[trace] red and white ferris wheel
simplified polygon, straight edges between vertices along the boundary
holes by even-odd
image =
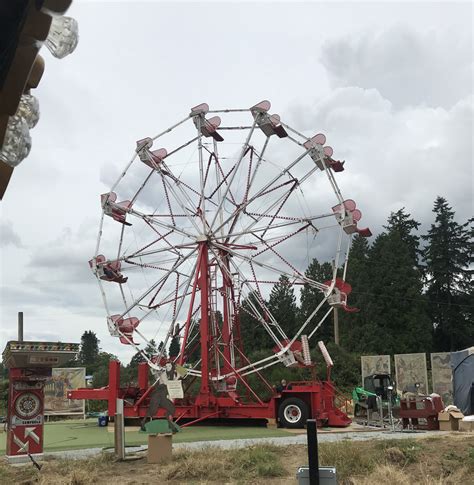
[[[248,109],[210,110],[206,103],[195,106],[187,117],[155,136],[138,140],[133,156],[109,191],[101,196],[103,211],[95,255],[90,265],[98,280],[105,305],[110,333],[141,352],[152,339],[163,339],[165,344],[156,358],[142,354],[151,367],[160,370],[167,363],[165,352],[172,337],[179,338],[180,352],[174,361],[188,367],[188,374],[201,378],[201,392],[235,389],[238,381],[247,387],[246,376],[278,363],[290,366],[308,362],[308,342],[336,306],[350,311],[346,299],[352,288],[344,281],[351,235],[370,236],[370,230],[357,227],[361,214],[354,201],[343,197],[337,184],[335,174],[344,170],[344,162],[336,160],[323,134],[307,137],[284,123],[277,114],[269,114],[270,102],[263,101]],[[269,292],[281,275],[286,275],[293,285],[307,285],[321,292],[322,298],[298,329],[291,334],[283,321],[278,321],[267,305]],[[242,344],[240,316],[244,311],[267,332],[275,346],[268,356],[253,362],[248,359]],[[305,275],[308,246],[315,247],[320,240],[331,247],[334,271],[331,281],[315,281]]]

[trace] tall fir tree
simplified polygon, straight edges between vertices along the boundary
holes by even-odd
[[[154,340],[152,338],[143,351],[148,358],[152,358],[154,356],[158,353],[158,349]],[[139,363],[145,362],[146,360],[141,351],[137,351],[132,357],[129,364],[130,368],[136,369]],[[161,346],[163,345],[163,342],[160,342]]]
[[[270,294],[268,305],[268,309],[277,322],[287,335],[294,335],[296,328],[296,317],[298,309],[297,306],[293,286],[286,275],[281,275],[278,282],[273,287]]]
[[[180,346],[179,335],[176,335],[172,337],[169,347],[169,354],[170,358],[174,358],[178,356],[180,351]]]
[[[307,284],[305,284],[301,290],[300,297],[300,309],[298,313],[298,320],[300,326],[304,323],[317,307],[324,297],[321,291]],[[305,272],[305,276],[317,282],[323,282],[331,279],[333,271],[331,263],[326,262],[321,265],[315,257]],[[334,334],[332,321],[328,319],[322,325],[315,334],[315,338],[327,342],[333,339]],[[312,319],[309,325],[312,326],[316,320],[320,318],[322,313],[320,310]]]
[[[404,241],[399,231],[389,231],[377,237],[369,253],[372,298],[368,306],[371,322],[370,328],[372,335],[366,335],[369,344],[367,350],[374,352],[391,354],[421,351],[430,352],[432,343],[431,323],[427,313],[427,300],[423,293],[423,283],[415,254],[412,247]]]
[[[427,234],[422,237],[427,242],[423,253],[426,270],[427,293],[430,303],[430,314],[433,322],[435,347],[437,351],[453,351],[472,345],[474,338],[474,324],[472,320],[472,309],[468,303],[472,303],[472,288],[473,236],[472,219],[461,225],[455,221],[455,214],[445,198],[438,196],[435,201],[433,211],[436,217]]]
[[[257,293],[254,291],[244,298],[240,306],[239,313],[240,332],[241,340],[244,352],[247,355],[262,349],[270,349],[274,343],[257,317],[257,315],[261,315],[263,312]]]
[[[348,350],[361,351],[365,345],[361,338],[361,329],[369,327],[368,334],[370,335],[372,322],[370,318],[369,306],[371,286],[370,285],[371,280],[368,273],[369,265],[368,255],[369,251],[369,244],[367,239],[359,236],[355,236],[352,241],[347,272],[345,280],[352,286],[352,292],[349,297],[348,305],[359,309],[359,313],[347,313],[343,311],[339,311],[339,326],[341,346]]]
[[[81,337],[81,344],[78,359],[81,364],[87,367],[92,366],[96,363],[99,352],[99,340],[94,332],[89,330],[90,331],[85,331]]]
[[[421,253],[419,247],[420,241],[420,237],[412,231],[418,231],[420,223],[411,218],[410,214],[405,212],[405,208],[403,208],[391,213],[388,219],[387,224],[384,228],[390,233],[397,233],[402,241],[408,249],[411,258],[418,263],[418,259]]]

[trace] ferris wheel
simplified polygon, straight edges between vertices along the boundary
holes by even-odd
[[[171,339],[178,340],[180,351],[173,361],[188,368],[188,374],[201,378],[205,390],[212,382],[216,388],[229,390],[248,375],[278,363],[288,366],[308,363],[308,342],[336,306],[352,312],[346,301],[352,287],[344,281],[351,235],[371,236],[370,230],[357,227],[361,214],[353,200],[343,198],[334,174],[344,171],[344,163],[335,159],[323,133],[308,137],[287,125],[275,114],[270,114],[271,102],[263,101],[248,109],[210,110],[207,104],[198,105],[182,120],[157,135],[137,141],[133,156],[109,191],[101,196],[102,214],[95,256],[88,262],[98,281],[106,310],[109,332],[123,343],[139,350],[152,368],[161,369],[171,360],[165,355]],[[320,292],[322,297],[299,328],[290,335],[284,321],[278,321],[267,304],[270,290],[283,274],[292,285],[306,285]],[[252,363],[246,355],[242,343],[240,320],[244,311],[268,334],[274,345],[268,356]],[[328,281],[316,281],[304,274],[309,258],[322,245],[335,262],[332,278]],[[156,357],[150,357],[143,351],[150,341],[158,339],[165,342]]]

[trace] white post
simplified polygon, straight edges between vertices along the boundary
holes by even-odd
[[[123,399],[116,399],[116,410],[114,426],[114,443],[115,453],[116,457],[120,460],[125,460],[125,441],[124,418],[124,410]]]

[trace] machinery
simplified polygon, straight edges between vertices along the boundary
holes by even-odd
[[[101,195],[102,215],[95,253],[89,264],[98,281],[107,315],[107,324],[111,335],[140,352],[145,362],[140,368],[137,383],[126,388],[120,386],[119,363],[110,364],[109,386],[105,389],[80,389],[69,393],[73,399],[108,399],[110,414],[114,414],[115,398],[125,398],[125,417],[145,417],[154,384],[165,384],[176,407],[175,419],[190,423],[212,418],[277,418],[286,426],[302,426],[309,416],[331,426],[346,426],[351,420],[337,408],[337,392],[331,380],[296,382],[280,394],[265,379],[262,371],[276,364],[311,368],[310,341],[335,308],[356,312],[347,303],[352,288],[345,280],[351,235],[370,236],[370,229],[357,227],[362,215],[354,200],[343,198],[334,174],[344,171],[344,162],[335,159],[324,135],[305,136],[282,121],[278,115],[269,113],[271,103],[263,101],[249,108],[212,110],[204,103],[194,107],[186,117],[157,135],[137,141],[133,155],[108,192]],[[321,296],[298,329],[290,329],[272,313],[268,303],[269,292],[282,276],[286,278],[282,284],[309,288]],[[304,273],[309,261],[323,251],[323,244],[334,249],[334,269],[330,281],[316,281]],[[268,355],[253,358],[245,352],[244,339],[249,336],[257,339]],[[162,339],[163,345],[156,355],[149,356],[144,350],[154,339]],[[251,383],[255,378],[272,396],[263,400]],[[176,350],[167,354],[171,341]]]
[[[372,374],[364,378],[364,386],[355,388],[352,393],[354,405],[354,417],[367,416],[369,410],[378,411],[378,407],[377,398],[380,398],[383,410],[383,414],[385,415],[392,410],[399,408],[399,398],[396,389],[396,385],[390,374]]]
[[[30,458],[37,465],[34,459],[43,453],[44,397],[43,391],[45,383],[51,376],[51,369],[71,360],[75,357],[79,349],[79,344],[51,342],[9,341],[3,353],[3,363],[9,370],[9,378],[6,451],[7,459],[12,462]]]

